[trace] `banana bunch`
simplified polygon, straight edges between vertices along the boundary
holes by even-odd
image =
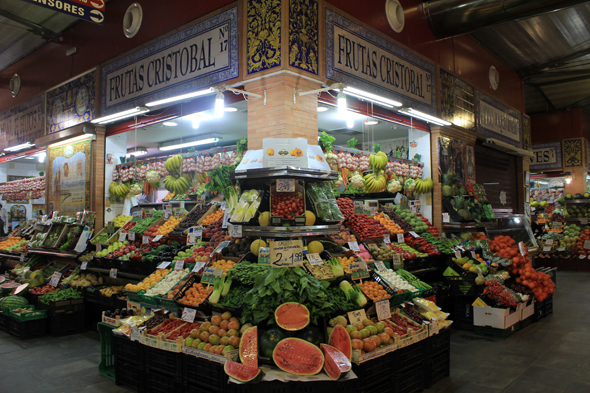
[[[178,154],[176,155],[171,157],[165,161],[165,167],[166,169],[171,175],[180,176],[183,160],[182,155]]]
[[[196,179],[197,179],[199,183],[204,184],[207,182],[207,174],[206,172],[204,173],[196,173]]]
[[[371,154],[369,157],[369,166],[376,172],[377,172],[385,168],[388,162],[388,158],[386,154],[381,151],[380,151],[376,154]]]
[[[164,180],[164,184],[166,189],[177,194],[183,194],[187,193],[190,189],[192,184],[191,180],[186,176],[184,175],[177,177],[168,174]]]
[[[426,193],[430,192],[433,188],[433,182],[431,178],[427,178],[423,180],[419,179],[415,179],[415,187],[413,191],[415,195],[425,194]]]
[[[374,173],[365,174],[364,179],[365,182],[364,185],[365,192],[369,193],[382,191],[386,187],[387,179],[382,170],[377,175],[376,177]]]
[[[115,182],[111,182],[108,189],[109,189],[110,196],[111,195],[115,197],[122,197],[126,196],[130,189],[125,183],[118,184]]]

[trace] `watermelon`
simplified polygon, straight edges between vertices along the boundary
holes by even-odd
[[[351,361],[352,355],[352,344],[350,336],[346,328],[345,328],[340,325],[336,325],[330,334],[329,342],[328,343],[339,350]]]
[[[242,364],[228,360],[224,366],[224,370],[228,376],[237,380],[241,382],[250,382],[262,378],[263,374],[258,368],[252,367]]]
[[[255,326],[246,330],[243,334],[240,340],[239,349],[239,354],[240,360],[243,364],[254,368],[258,368],[258,334],[257,327]]]
[[[324,357],[321,350],[316,346],[304,340],[296,338],[286,338],[278,343],[273,352],[273,360],[279,368],[286,372],[298,375],[313,375],[317,374],[321,371],[324,364]]]
[[[13,295],[3,298],[1,303],[0,304],[0,311],[5,312],[3,311],[7,311],[9,307],[21,307],[29,304],[29,303],[24,297],[16,295]]]
[[[296,331],[304,328],[310,323],[310,314],[308,309],[304,305],[294,302],[281,304],[275,311],[275,320],[280,327],[288,331]]]
[[[341,377],[351,369],[351,363],[349,359],[338,349],[326,344],[321,344],[321,349],[325,357],[324,368],[325,373],[333,380],[337,380]]]
[[[317,328],[312,327],[308,327],[298,333],[296,337],[302,339],[311,343],[319,347],[322,342],[323,340],[324,342],[324,337]]]
[[[277,328],[273,328],[268,330],[261,335],[259,342],[260,353],[265,357],[272,358],[273,351],[277,344],[286,337],[285,333],[281,329]]]

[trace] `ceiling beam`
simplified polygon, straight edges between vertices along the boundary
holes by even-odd
[[[568,62],[576,59],[583,56],[590,54],[590,48],[589,48],[571,54],[534,67],[532,67],[519,71],[520,78],[531,76],[537,74],[543,70],[550,67],[559,67],[564,65]]]
[[[540,72],[534,75],[527,76],[522,78],[523,82],[542,83],[540,82],[536,82],[532,79],[539,78],[567,77],[590,74],[590,69],[583,69],[581,70],[564,71],[548,72]]]
[[[581,107],[590,104],[590,96],[569,105],[561,110],[565,111],[569,111],[577,107]]]
[[[539,82],[525,82],[527,85],[540,87],[543,86],[548,86],[561,84],[568,83],[585,80],[590,79],[590,74],[586,74],[588,75],[584,75],[571,78],[552,80],[553,81]]]
[[[549,98],[545,93],[540,86],[534,85],[534,86],[547,103],[549,105],[549,109],[552,111],[555,111],[556,109],[554,105]]]
[[[0,9],[0,16],[4,17],[13,21],[29,28],[32,34],[37,35],[49,41],[54,40],[57,36],[57,34],[51,30],[44,27],[38,24],[25,19],[4,10]]]

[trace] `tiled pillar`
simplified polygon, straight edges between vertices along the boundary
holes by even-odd
[[[95,232],[98,232],[104,225],[104,216],[105,176],[105,127],[96,127],[96,139],[92,144],[92,161],[91,184],[91,194],[90,205],[92,211],[96,212],[95,228]]]

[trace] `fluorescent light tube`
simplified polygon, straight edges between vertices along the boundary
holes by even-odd
[[[337,101],[338,113],[341,115],[345,115],[347,111],[347,103],[346,96],[344,93],[340,92],[337,96]]]
[[[224,96],[222,92],[217,92],[215,102],[214,113],[214,117],[219,118],[223,117],[224,111]]]
[[[158,106],[171,103],[173,102],[182,101],[187,99],[201,96],[212,93],[214,89],[210,88],[209,89],[201,90],[195,92],[189,93],[182,95],[151,102],[144,104],[148,107]]]
[[[387,98],[371,93],[360,90],[353,87],[345,87],[344,92],[351,95],[374,102],[381,105],[392,108],[393,107],[400,107],[403,105],[400,102]]]
[[[220,138],[208,138],[206,139],[176,144],[164,146],[159,146],[158,149],[164,151],[171,150],[200,145],[217,142]]]
[[[104,124],[112,122],[137,115],[149,112],[148,108],[139,106],[131,109],[95,119],[90,122],[96,124]]]
[[[26,142],[27,143],[17,145],[7,148],[4,149],[4,151],[17,151],[30,148],[31,147],[35,146],[35,144],[34,143]]]
[[[402,108],[399,112],[431,123],[443,126],[450,126],[452,123],[444,120],[410,108]]]

